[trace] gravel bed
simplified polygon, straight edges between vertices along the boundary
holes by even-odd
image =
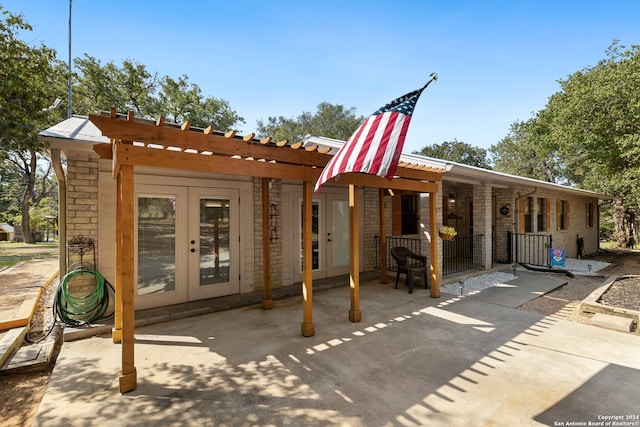
[[[487,288],[510,281],[516,278],[512,273],[495,272],[472,277],[459,282],[443,285],[440,287],[441,291],[449,294],[463,296],[477,293]],[[570,271],[576,275],[597,275],[599,271],[611,265],[610,263],[601,261],[567,258],[565,261],[565,269]]]
[[[640,311],[640,276],[634,276],[632,277],[626,277],[615,280],[611,286],[602,296],[599,302],[604,305],[624,308],[630,310]]]
[[[498,272],[493,273],[489,273],[477,276],[456,283],[441,285],[440,291],[455,295],[468,295],[477,293],[487,288],[494,286],[498,284],[507,282],[516,278],[513,274]]]

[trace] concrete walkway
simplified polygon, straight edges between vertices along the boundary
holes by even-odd
[[[371,282],[361,285],[362,322],[352,323],[348,321],[349,289],[344,287],[314,292],[315,337],[301,337],[302,304],[299,296],[276,301],[272,310],[264,311],[257,305],[142,327],[136,330],[136,359],[138,389],[124,395],[117,393],[121,346],[113,344],[109,335],[64,344],[34,425],[97,426],[149,425],[230,426],[399,426],[560,425],[569,422],[597,422],[610,415],[640,415],[636,397],[640,380],[640,337],[543,316],[495,303],[481,293],[461,298],[444,294],[438,299],[429,298],[428,290],[418,288],[411,296],[405,289]],[[536,295],[536,283],[543,287],[559,277],[537,274],[520,290]]]

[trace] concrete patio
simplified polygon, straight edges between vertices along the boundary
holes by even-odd
[[[275,301],[273,310],[265,311],[255,305],[136,328],[136,360],[138,388],[124,395],[117,393],[121,350],[108,335],[64,343],[34,425],[103,426],[143,425],[296,426],[390,426],[559,425],[554,423],[601,421],[612,415],[640,415],[636,399],[640,375],[640,336],[565,321],[553,316],[545,317],[513,308],[517,291],[529,295],[526,301],[563,283],[557,276],[525,272],[506,288],[511,294],[507,301],[498,289],[464,297],[443,294],[441,299],[430,298],[428,291],[419,288],[410,296],[403,287],[368,282],[361,285],[362,322],[348,322],[349,288],[343,287],[314,292],[314,337],[301,337],[302,304],[299,296]]]

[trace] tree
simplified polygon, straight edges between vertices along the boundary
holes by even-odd
[[[640,111],[640,46],[636,45],[627,49],[615,41],[606,52],[606,57],[595,65],[576,72],[560,81],[561,90],[550,97],[546,106],[513,135],[495,146],[496,166],[503,168],[518,162],[522,170],[540,171],[558,181],[620,198],[622,205],[616,207],[616,226],[618,242],[627,242],[631,229],[620,222],[625,218],[633,218],[640,205]]]
[[[0,142],[2,146],[0,153],[0,160],[5,163],[4,168],[9,167],[22,178],[22,192],[20,199],[21,224],[25,242],[34,243],[30,222],[30,207],[39,200],[35,192],[37,180],[38,158],[46,146],[36,137],[39,131],[60,120],[61,116],[60,110],[51,107],[55,100],[64,98],[66,75],[63,64],[55,58],[55,51],[43,45],[32,46],[18,39],[18,33],[33,30],[21,15],[15,15],[3,10],[1,6],[2,18],[0,22],[0,73],[3,77],[0,86]]]
[[[124,60],[120,68],[112,62],[102,65],[100,61],[86,54],[82,58],[76,59],[75,63],[78,70],[77,81],[74,92],[76,96],[75,107],[76,112],[82,114],[96,113],[114,108],[120,112],[133,111],[136,116],[151,118],[164,116],[166,120],[181,124],[188,121],[195,127],[206,127],[211,125],[220,130],[229,130],[240,123],[244,123],[244,119],[231,109],[227,101],[211,97],[204,97],[199,86],[189,82],[188,75],[183,75],[176,79],[167,76],[161,77],[156,73],[150,73],[145,66],[131,60]]]
[[[108,110],[112,107],[121,112],[133,111],[135,115],[142,116],[149,114],[159,82],[157,73],[153,74],[147,71],[145,66],[131,60],[124,60],[121,68],[117,66],[112,62],[102,65],[99,60],[89,55],[85,54],[83,58],[77,58],[74,62],[78,73],[75,78],[76,82],[74,86],[74,110],[81,114],[97,113],[102,110]]]
[[[351,135],[364,120],[364,116],[356,116],[354,107],[347,109],[341,105],[335,105],[327,102],[323,102],[318,105],[316,113],[304,112],[296,118],[286,118],[282,116],[276,117],[269,117],[266,122],[258,120],[257,125],[258,135],[262,137],[269,136],[276,140],[288,140],[294,142],[299,141],[309,134],[342,140],[348,139]]]
[[[486,169],[492,169],[487,156],[487,150],[478,147],[474,147],[462,141],[455,139],[452,141],[446,141],[441,144],[434,144],[430,146],[426,146],[419,150],[412,153],[417,154],[442,160],[446,160]]]
[[[496,171],[527,177],[554,183],[568,183],[559,165],[554,146],[546,143],[545,136],[536,120],[531,119],[525,122],[514,122],[511,126],[509,134],[495,145],[491,146],[489,150],[493,159],[494,167]]]

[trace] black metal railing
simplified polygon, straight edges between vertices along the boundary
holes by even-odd
[[[442,240],[442,247],[443,257],[442,274],[445,275],[483,268],[483,249],[484,235],[475,235],[463,236],[459,235],[451,240]]]
[[[549,250],[552,246],[552,235],[534,234],[523,234],[508,232],[510,245],[509,252],[509,262],[522,263],[528,264],[536,266],[550,267],[550,254]]]
[[[399,246],[405,247],[415,253],[425,255],[421,253],[421,242],[420,238],[414,237],[392,236],[386,236],[386,249],[387,271],[396,271],[396,264],[391,255],[391,248]],[[375,240],[376,248],[375,268],[380,268],[380,236],[374,236]]]
[[[443,264],[442,265],[442,274],[445,275],[483,268],[483,255],[484,235],[462,236],[458,235],[452,240],[443,240],[442,253]],[[393,259],[390,252],[391,248],[398,246],[405,247],[415,253],[424,255],[421,249],[421,240],[416,237],[390,236],[386,238],[386,250],[387,270],[396,272],[396,264]],[[380,240],[379,236],[375,236],[376,251],[375,268],[380,268]]]

